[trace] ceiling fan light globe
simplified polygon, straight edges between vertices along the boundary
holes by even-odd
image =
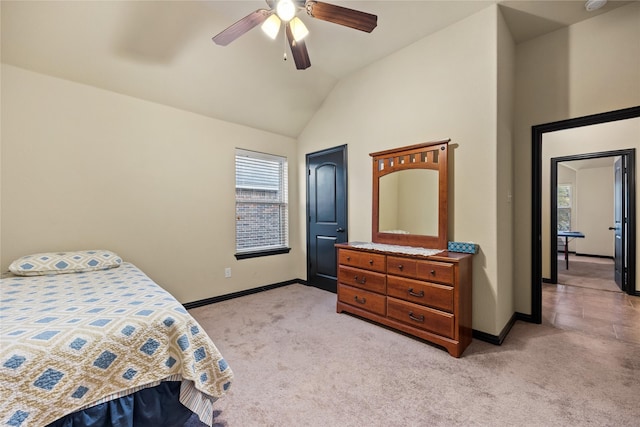
[[[261,26],[262,31],[269,37],[275,40],[279,32],[281,24],[280,20],[276,14],[272,14],[267,20],[265,20]]]
[[[279,0],[276,6],[276,12],[279,18],[283,21],[287,22],[291,20],[295,16],[296,12],[296,7],[292,1],[293,0]]]
[[[302,20],[295,16],[289,23],[293,37],[296,42],[299,42],[305,38],[309,33],[309,32]]]

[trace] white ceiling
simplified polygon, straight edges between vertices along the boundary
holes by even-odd
[[[298,135],[339,80],[353,72],[451,24],[494,4],[499,5],[516,42],[521,42],[608,11],[630,2],[610,0],[602,10],[588,13],[582,1],[512,0],[370,1],[326,1],[378,15],[378,27],[370,34],[300,15],[311,32],[306,41],[312,66],[304,71],[296,70],[292,59],[283,62],[284,38],[272,42],[257,27],[225,47],[215,45],[210,38],[254,10],[267,7],[263,0],[228,1],[17,1],[1,0],[1,46],[2,62],[231,122],[294,137]]]
[[[608,157],[602,157],[590,159],[576,160],[567,161],[563,162],[559,162],[559,164],[569,168],[575,170],[598,168],[609,167],[613,167],[615,161],[617,157],[610,156]]]

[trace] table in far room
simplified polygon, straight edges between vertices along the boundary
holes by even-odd
[[[564,237],[565,241],[564,246],[564,254],[566,266],[567,271],[569,269],[568,246],[569,241],[578,238],[583,238],[586,236],[582,232],[576,231],[558,231],[557,233],[558,237]]]

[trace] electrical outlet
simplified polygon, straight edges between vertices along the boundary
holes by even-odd
[[[230,278],[231,276],[231,269],[232,268],[229,267],[225,268],[224,273],[225,278]]]

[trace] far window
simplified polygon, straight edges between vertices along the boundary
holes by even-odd
[[[557,231],[571,231],[572,209],[572,188],[571,184],[560,184],[557,188]]]
[[[289,252],[288,243],[288,193],[287,184],[288,178],[287,161],[285,157],[238,149],[236,149],[236,258],[240,259]]]

